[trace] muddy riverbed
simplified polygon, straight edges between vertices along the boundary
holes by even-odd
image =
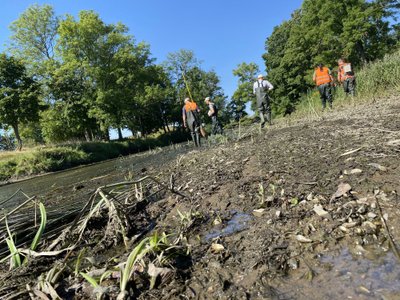
[[[399,245],[400,142],[400,97],[388,97],[377,102],[326,113],[314,119],[281,123],[246,136],[240,140],[168,155],[157,153],[145,156],[135,171],[124,168],[96,175],[79,186],[72,182],[60,189],[62,196],[59,200],[54,191],[44,193],[49,204],[63,201],[64,197],[81,198],[82,203],[86,203],[96,187],[130,178],[137,179],[147,175],[156,177],[159,185],[169,186],[149,200],[130,207],[128,216],[131,226],[126,232],[128,240],[110,243],[94,237],[104,230],[107,237],[106,217],[100,215],[89,223],[82,243],[65,258],[65,253],[51,258],[38,258],[19,269],[7,271],[8,265],[5,261],[2,266],[0,297],[18,294],[22,298],[30,298],[25,286],[35,287],[38,295],[37,278],[56,264],[67,264],[52,287],[64,299],[96,299],[99,289],[95,289],[74,270],[81,248],[87,247],[80,270],[87,272],[113,270],[100,285],[102,290],[101,297],[115,299],[120,293],[121,275],[116,274],[115,267],[126,261],[128,254],[145,236],[163,236],[170,240],[169,247],[157,247],[137,264],[130,278],[130,288],[122,297],[136,299],[400,299],[400,263],[395,250]],[[42,291],[50,300],[49,288]]]

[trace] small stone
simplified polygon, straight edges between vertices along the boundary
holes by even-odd
[[[360,169],[355,168],[357,169],[352,169],[350,172],[350,174],[358,174],[362,173],[362,170]]]
[[[291,269],[295,270],[298,269],[299,263],[298,265],[298,261],[294,258],[290,258],[292,259],[289,259],[288,264],[289,265]]]
[[[340,183],[336,192],[332,195],[331,200],[338,198],[344,195],[349,192],[352,188],[351,187],[348,183]]]
[[[383,166],[376,163],[369,163],[368,165],[373,167],[383,172],[386,172],[387,170],[387,168]]]
[[[367,214],[368,218],[372,219],[376,218],[377,215],[375,213],[371,212],[370,212]]]
[[[388,221],[388,214],[386,213],[382,215],[384,216],[383,217],[385,221]]]
[[[273,196],[267,196],[266,198],[266,202],[273,202],[274,198]]]
[[[319,216],[325,218],[331,217],[330,216],[329,212],[325,211],[323,207],[321,206],[323,205],[314,205],[313,211]]]
[[[216,253],[218,253],[224,250],[225,249],[223,245],[217,243],[213,243],[211,246],[211,252]]]
[[[260,217],[265,213],[265,209],[261,208],[262,209],[256,209],[252,211],[254,212],[252,212],[254,216],[259,217]]]
[[[312,241],[312,240],[301,235],[296,235],[296,240],[300,242],[301,243],[311,243]]]
[[[313,199],[313,193],[312,192],[308,194],[306,198],[308,201],[314,200]]]
[[[267,220],[267,224],[269,225],[273,224],[273,220],[272,219],[268,219],[270,220]]]
[[[352,228],[356,226],[357,224],[357,222],[349,222],[347,223],[343,223],[342,226],[344,226],[346,228]]]
[[[374,203],[370,203],[372,204],[370,205],[372,209],[376,209],[376,202],[372,202]]]
[[[278,219],[281,215],[281,211],[278,210],[278,212],[277,210],[275,214],[276,216]]]

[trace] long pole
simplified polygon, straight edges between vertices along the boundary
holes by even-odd
[[[190,101],[194,102],[194,101],[191,94],[188,83],[187,82],[183,69],[182,71],[182,76],[187,90],[190,98]],[[206,137],[206,133],[204,129],[200,123],[200,131],[201,135],[205,138]]]

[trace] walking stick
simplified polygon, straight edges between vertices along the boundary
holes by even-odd
[[[183,69],[182,71],[182,76],[187,90],[190,98],[190,102],[191,100],[193,103],[193,99],[187,82],[186,79]],[[200,132],[203,137],[206,138],[207,135],[202,125],[200,123]]]

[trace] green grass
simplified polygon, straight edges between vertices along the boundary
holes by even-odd
[[[140,152],[180,142],[187,141],[188,137],[187,133],[183,132],[171,132],[173,133],[159,135],[158,137],[152,137],[141,139],[105,142],[73,142],[56,145],[26,149],[23,151],[2,152],[0,155],[0,181],[4,181],[13,178],[34,175],[47,172],[51,172],[65,169],[84,164],[92,163]]]

